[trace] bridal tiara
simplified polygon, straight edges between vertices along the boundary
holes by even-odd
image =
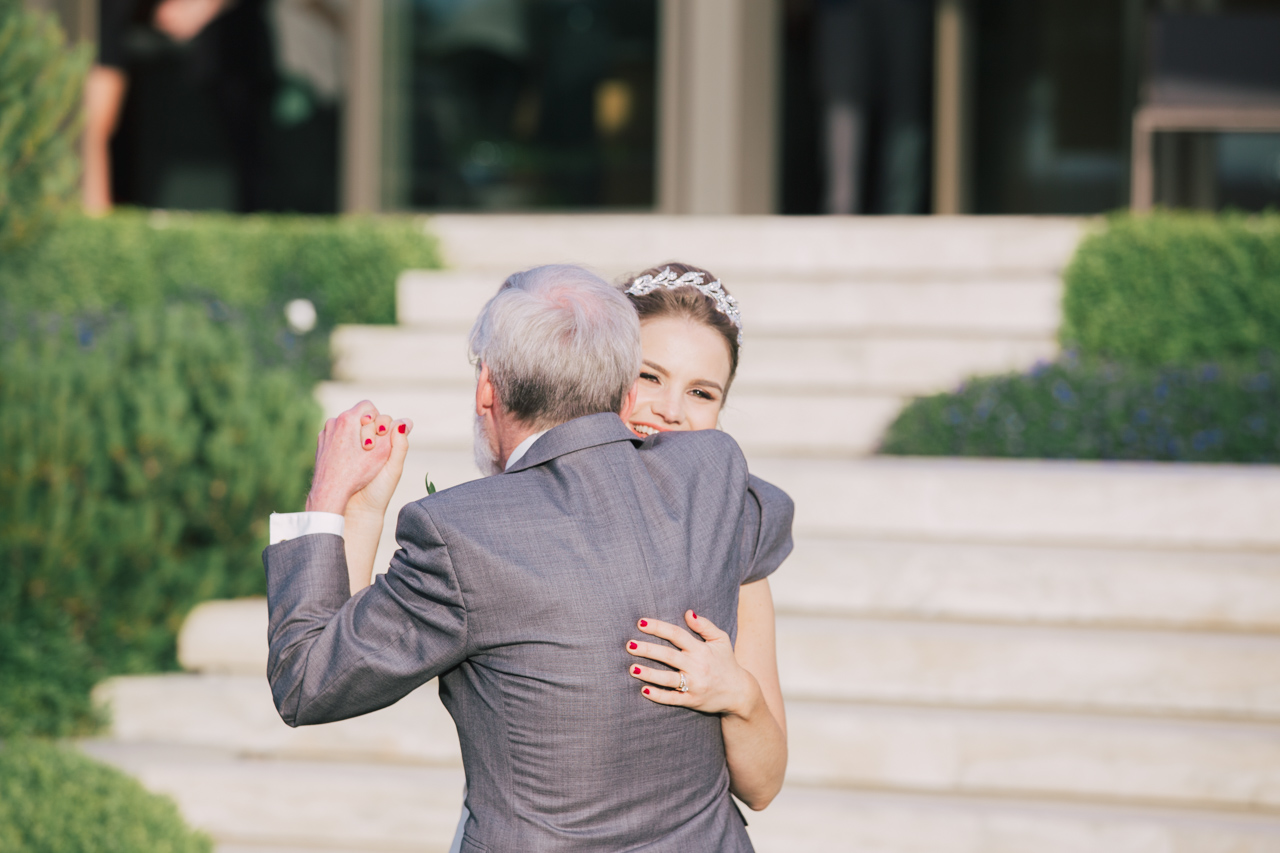
[[[673,289],[685,286],[693,287],[714,301],[716,309],[730,320],[738,330],[737,343],[742,347],[742,323],[736,298],[726,292],[718,279],[708,284],[704,284],[704,274],[696,271],[687,272],[677,277],[667,266],[657,275],[647,275],[636,278],[625,292],[632,296],[643,296],[660,288]]]

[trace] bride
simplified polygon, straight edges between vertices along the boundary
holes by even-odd
[[[644,617],[636,625],[638,635],[626,648],[637,661],[628,669],[646,700],[720,716],[732,794],[755,811],[765,808],[781,789],[787,760],[785,712],[777,668],[773,601],[767,578],[787,554],[783,550],[748,568],[739,591],[736,639],[691,609],[684,614],[684,627]],[[671,263],[645,271],[628,282],[625,290],[641,320],[642,365],[637,384],[637,401],[626,425],[642,439],[652,440],[664,432],[715,429],[738,365],[742,326],[736,301],[710,272],[687,264]],[[374,558],[385,513],[403,466],[402,453],[364,493],[355,497],[346,512],[346,544],[353,594],[371,582]],[[394,427],[386,415],[364,425],[379,435]],[[775,487],[751,477],[751,494]],[[465,806],[452,849],[456,850],[468,815]],[[648,642],[640,633],[666,642]]]

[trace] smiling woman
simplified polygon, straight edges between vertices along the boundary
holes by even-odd
[[[753,809],[762,809],[773,799],[782,784],[787,758],[785,713],[777,668],[773,603],[768,578],[750,575],[739,591],[736,640],[691,610],[686,612],[684,627],[646,618],[638,621],[638,631],[669,641],[678,651],[648,643],[630,643],[628,649],[635,658],[656,660],[679,672],[633,664],[629,674],[646,684],[641,694],[658,704],[673,704],[720,716],[733,794]],[[742,323],[736,301],[710,271],[675,262],[646,270],[627,282],[625,291],[641,319],[642,363],[635,406],[626,423],[642,439],[663,432],[714,429],[737,370]],[[752,500],[773,486],[751,477]]]
[[[683,263],[673,263],[648,269],[630,282],[626,292],[641,318],[643,365],[637,388],[637,404],[627,424],[641,437],[672,430],[714,429],[736,371],[741,329],[736,301],[709,271]]]

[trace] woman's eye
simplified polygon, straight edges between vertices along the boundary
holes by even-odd
[[[642,372],[639,377],[640,379],[656,383],[658,382],[658,378],[653,374],[645,372]]]
[[[699,389],[695,389],[691,392],[696,396],[709,401],[715,401],[715,396],[707,391]]]

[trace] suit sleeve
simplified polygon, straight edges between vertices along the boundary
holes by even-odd
[[[459,586],[447,548],[423,506],[411,503],[401,513],[396,535],[401,545],[387,574],[379,575],[371,586],[350,597],[342,537],[326,534],[305,536],[268,547],[263,555],[267,576],[269,615],[269,650],[268,673],[276,706],[283,720],[291,726],[324,723],[356,716],[390,705],[425,682],[461,662],[466,656],[467,620]]]
[[[784,491],[752,474],[748,479],[748,491],[745,510],[746,519],[744,548],[745,554],[742,585],[763,579],[773,573],[793,550],[792,530],[794,503]]]

